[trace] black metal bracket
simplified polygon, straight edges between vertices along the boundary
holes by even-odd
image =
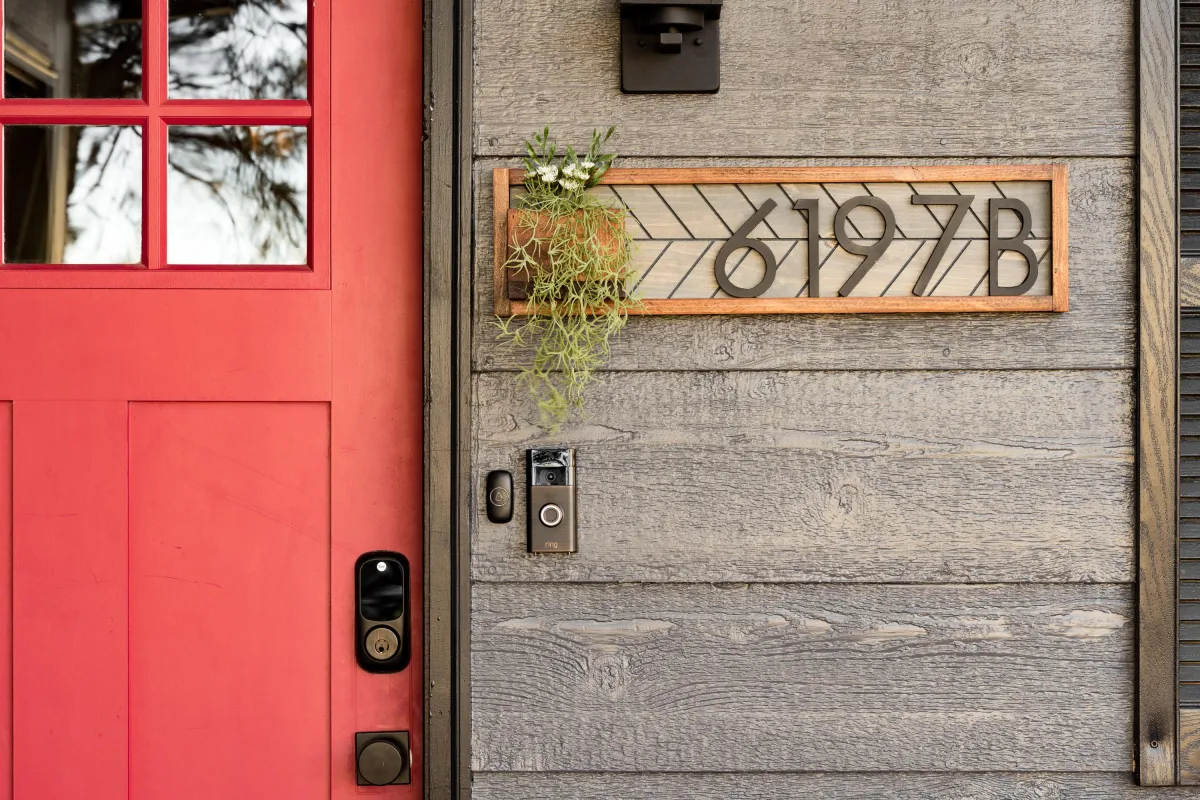
[[[688,2],[672,3],[659,0],[620,0],[622,91],[628,93],[714,93],[720,90],[720,18],[723,0],[692,0]]]

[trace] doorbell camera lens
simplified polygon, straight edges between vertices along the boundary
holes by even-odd
[[[557,475],[554,471],[550,471],[546,473],[546,480],[547,484],[551,485],[555,485],[557,481]]]

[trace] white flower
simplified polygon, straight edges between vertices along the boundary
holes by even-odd
[[[563,188],[569,191],[576,191],[582,188],[583,184],[579,181],[566,179],[563,179],[558,182]]]
[[[582,170],[575,164],[568,164],[563,170],[563,175],[572,179],[586,179],[588,176],[586,171]]]
[[[545,183],[553,183],[557,181],[559,176],[559,171],[557,166],[551,165],[545,165],[537,167],[537,174]]]
[[[589,172],[597,166],[595,162],[587,160],[580,162],[579,166],[583,168],[584,170]]]

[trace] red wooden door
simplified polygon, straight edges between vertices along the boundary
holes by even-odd
[[[422,328],[421,168],[422,10],[415,0],[5,0],[5,92],[0,108],[4,139],[4,259],[0,280],[0,626],[0,800],[419,797],[422,789]],[[412,662],[400,674],[370,675],[355,665],[353,564],[360,554],[376,549],[401,551],[411,563]],[[412,743],[412,784],[377,788],[356,786],[355,732],[409,731]]]

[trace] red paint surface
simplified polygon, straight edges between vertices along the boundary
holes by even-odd
[[[0,122],[141,119],[148,128],[145,265],[131,269],[0,269],[0,621],[12,625],[0,634],[0,771],[0,800],[47,800],[418,797],[422,794],[422,249],[422,6],[418,0],[315,1],[310,103],[239,104],[164,100],[165,73],[148,64],[145,101],[0,102]],[[168,122],[267,122],[284,117],[311,125],[311,270],[181,270],[165,264],[163,139]],[[377,549],[400,550],[413,567],[412,666],[398,675],[369,675],[356,668],[353,650],[353,562],[360,553]],[[354,732],[409,730],[413,741],[412,785],[361,789],[355,784]],[[166,0],[147,3],[147,54],[162,57]]]
[[[329,796],[329,412],[326,404],[284,403],[136,403],[130,408],[130,782],[133,798],[217,798],[236,785],[240,796],[310,800]]]
[[[417,0],[362,0],[333,7],[333,178],[332,185],[333,303],[332,490],[333,586],[332,715],[334,776],[353,772],[353,731],[393,730],[397,713],[412,721],[408,731],[421,729],[423,645],[415,635],[410,668],[397,676],[367,675],[356,668],[351,650],[336,643],[352,640],[353,563],[358,554],[375,547],[419,554],[423,535],[422,350],[422,156],[420,99],[422,88],[422,4]],[[384,797],[420,797],[421,737],[415,737],[413,749],[414,791],[371,790]],[[423,597],[423,568],[411,557],[413,598]],[[422,603],[413,603],[412,631],[423,631]],[[334,789],[334,798],[351,798],[353,788]]]
[[[87,798],[110,800],[127,798],[128,677],[126,664],[128,603],[126,483],[127,473],[127,403],[117,402],[33,402],[13,404],[13,658],[14,794],[16,798]]]
[[[12,644],[11,627],[6,625],[12,618],[12,404],[0,402],[0,776],[12,776]],[[12,780],[0,778],[0,800],[12,800]]]

